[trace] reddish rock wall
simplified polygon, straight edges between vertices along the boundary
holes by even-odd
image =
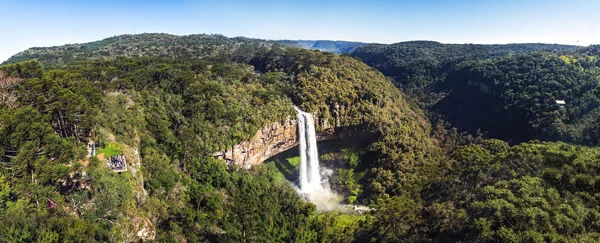
[[[233,164],[247,168],[260,163],[277,154],[285,151],[293,147],[298,145],[297,126],[297,119],[289,117],[281,122],[270,123],[258,131],[249,141],[245,141],[235,145],[230,149],[226,151],[221,151],[214,154],[215,157],[225,159],[229,164]],[[344,137],[342,133],[336,132],[334,127],[330,127],[327,123],[325,131],[318,132],[317,137],[318,141],[340,139]]]

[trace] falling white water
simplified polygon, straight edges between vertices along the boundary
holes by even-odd
[[[329,184],[327,180],[322,180],[321,172],[320,169],[316,135],[313,117],[310,113],[304,112],[295,106],[297,111],[298,123],[299,144],[300,162],[300,193],[305,196],[310,201],[316,205],[318,209],[327,210],[333,210],[339,207],[340,197],[331,191]]]

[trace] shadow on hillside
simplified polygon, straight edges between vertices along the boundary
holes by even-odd
[[[295,146],[274,156],[266,160],[267,163],[274,163],[275,166],[279,171],[285,178],[285,179],[298,185],[299,171],[300,163],[299,150],[298,146]],[[357,143],[352,141],[346,140],[332,140],[328,141],[322,141],[318,142],[318,151],[320,156],[327,153],[336,153],[340,152],[343,148],[352,148],[359,149],[362,147]],[[340,166],[330,165],[331,161],[320,161],[323,166],[330,167],[338,167]]]

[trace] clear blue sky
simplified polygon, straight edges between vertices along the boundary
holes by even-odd
[[[321,0],[289,1],[257,0],[235,1],[231,0],[199,1],[174,0],[170,1],[142,0],[56,0],[52,1],[30,0],[2,0],[0,11],[0,62],[14,54],[30,47],[48,46],[95,41],[116,35],[149,32],[171,33],[181,35],[203,33],[216,33],[228,36],[243,36],[270,39],[323,39],[391,43],[409,40],[434,40],[446,43],[509,43],[538,42],[587,45],[593,43],[600,43],[600,0],[419,0]]]

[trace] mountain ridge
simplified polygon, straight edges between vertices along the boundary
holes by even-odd
[[[235,55],[238,48],[255,51],[252,46],[260,47],[264,46],[269,47],[278,44],[306,49],[317,50],[339,54],[351,54],[369,48],[385,48],[410,45],[441,46],[499,47],[526,48],[533,46],[542,46],[574,50],[580,46],[556,44],[532,43],[488,44],[446,44],[435,41],[422,40],[404,41],[390,44],[370,43],[354,41],[336,40],[271,40],[243,37],[228,37],[218,34],[206,34],[176,35],[165,33],[143,33],[141,34],[127,34],[114,36],[91,42],[69,44],[46,47],[31,47],[8,58],[2,65],[28,60],[36,59],[45,65],[63,65],[79,61],[98,58],[109,59],[118,56],[124,56],[135,57],[149,54],[155,56],[189,58],[219,57]],[[228,44],[231,49],[218,49]],[[238,52],[243,56],[243,51]],[[214,49],[207,48],[209,46]]]

